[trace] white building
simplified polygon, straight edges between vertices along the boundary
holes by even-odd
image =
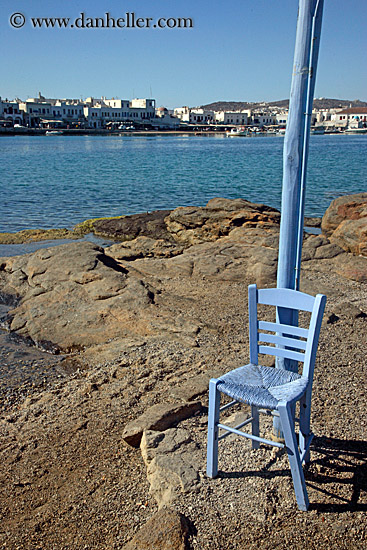
[[[276,124],[277,122],[276,116],[271,114],[257,113],[253,113],[252,118],[252,125],[259,127],[267,126]]]
[[[275,117],[275,124],[279,125],[280,126],[285,127],[287,123],[288,116],[288,112],[281,112],[283,113],[278,113]]]
[[[367,125],[367,107],[359,107],[357,108],[350,108],[341,110],[334,114],[331,118],[337,128],[345,128],[349,126],[353,127],[357,126],[363,126]]]
[[[30,98],[25,101],[19,104],[19,108],[23,111],[23,115],[24,121],[28,126],[33,127],[38,126],[42,119],[49,119],[53,117],[52,110],[52,106],[50,102],[45,101],[35,98]]]
[[[237,111],[233,112],[221,111],[216,111],[215,114],[215,121],[218,123],[228,125],[226,124],[243,125],[247,125],[249,117],[249,111]]]
[[[185,107],[175,108],[174,111],[174,116],[175,116],[181,120],[183,122],[190,122],[190,108],[187,106],[183,106]]]
[[[23,124],[23,112],[20,110],[18,101],[14,101],[2,100],[0,97],[0,120],[4,122],[4,123],[8,123],[12,125],[15,124]]]
[[[173,115],[169,113],[169,111],[165,107],[161,107],[156,110],[155,117],[152,123],[154,126],[159,128],[174,129],[178,127],[180,123],[180,119]]]
[[[98,100],[91,98],[87,98],[84,108],[84,115],[88,125],[91,128],[104,128],[109,123],[120,123],[124,122],[137,123],[141,124],[145,122],[151,122],[155,117],[155,99],[134,99],[130,101],[126,100],[102,98]]]

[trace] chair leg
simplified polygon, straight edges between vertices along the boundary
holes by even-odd
[[[311,396],[306,393],[300,401],[300,412],[299,416],[300,420],[299,425],[299,440],[300,454],[302,455],[308,443],[309,438],[311,434],[310,429]],[[310,460],[310,453],[309,449],[304,458],[303,463],[308,463]]]
[[[292,407],[287,403],[277,405],[279,413],[286,445],[295,492],[297,503],[300,510],[307,511],[309,504],[308,496],[298,448],[294,425],[294,421],[292,413]]]
[[[253,419],[251,425],[252,423],[252,435],[259,436],[259,414],[258,407],[257,407],[253,405],[251,407],[251,414]],[[254,449],[258,449],[260,445],[260,441],[252,440],[252,448]]]
[[[219,427],[218,429],[220,402],[220,393],[217,389],[217,379],[212,379],[209,383],[209,401],[208,424],[207,458],[207,475],[212,478],[217,476],[218,470],[218,435]]]

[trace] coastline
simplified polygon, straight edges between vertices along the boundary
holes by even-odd
[[[12,315],[13,330],[40,342],[44,337],[65,350],[73,368],[69,374],[53,377],[44,385],[29,386],[0,414],[2,466],[0,477],[3,488],[0,532],[5,548],[49,549],[124,548],[147,523],[162,516],[156,514],[159,506],[140,450],[127,445],[123,438],[126,426],[155,405],[176,407],[199,401],[197,413],[179,422],[176,428],[186,442],[170,455],[171,472],[164,472],[159,487],[174,479],[189,453],[194,457],[196,476],[192,486],[168,491],[172,496],[162,509],[166,514],[183,514],[189,526],[187,546],[194,550],[258,548],[259,544],[266,550],[273,548],[277,539],[298,549],[306,538],[316,547],[340,548],[342,535],[345,547],[363,548],[366,526],[365,431],[363,394],[365,355],[363,334],[367,334],[367,282],[352,280],[336,272],[354,258],[324,237],[310,235],[305,239],[302,287],[307,293],[325,292],[328,298],[316,366],[312,422],[316,437],[306,478],[312,506],[307,514],[297,511],[285,454],[262,448],[256,452],[232,439],[221,461],[222,473],[216,481],[205,478],[207,384],[210,376],[247,361],[246,285],[260,278],[273,285],[279,216],[275,210],[239,200],[214,199],[204,208],[178,208],[170,213],[165,223],[177,240],[163,239],[160,218],[155,218],[158,239],[143,234],[105,248],[81,241],[2,260],[1,291],[7,293],[13,288],[21,299]],[[126,231],[125,218],[113,221],[113,232]],[[345,398],[345,379],[353,380]],[[156,531],[148,526],[153,542]],[[149,217],[145,227],[151,229]]]

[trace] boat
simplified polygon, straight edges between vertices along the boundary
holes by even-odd
[[[357,128],[348,128],[344,130],[344,133],[353,134],[363,134],[367,133],[367,128],[359,128],[355,127]]]
[[[238,127],[240,128],[233,128],[229,131],[226,132],[226,136],[229,137],[236,137],[247,136],[249,135],[248,130],[242,127]]]
[[[321,126],[322,127],[319,127],[311,128],[311,134],[314,135],[324,135],[325,133],[325,128]]]
[[[63,133],[62,131],[56,130],[52,130],[50,131],[46,131],[46,134],[45,135],[49,136],[58,135],[62,135]]]

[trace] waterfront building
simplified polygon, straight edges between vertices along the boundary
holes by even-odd
[[[261,113],[253,113],[252,116],[252,121],[251,121],[253,126],[261,127],[276,124],[276,116],[271,114]]]
[[[53,117],[52,111],[52,107],[51,102],[42,100],[37,98],[28,98],[25,102],[21,102],[19,105],[20,110],[23,112],[23,116],[24,122],[27,126],[32,127],[36,127],[40,125],[42,119],[50,119],[50,117]]]
[[[132,123],[138,123],[151,122],[155,116],[155,99],[142,99],[122,100],[113,98],[108,100],[104,97],[99,99],[91,98],[87,98],[84,107],[84,114],[88,127],[93,128],[103,128],[108,124],[127,122]]]
[[[350,127],[367,126],[367,107],[359,107],[355,108],[351,108],[340,110],[331,117],[333,121],[336,128],[343,129]]]
[[[288,115],[288,111],[284,111],[275,115],[275,124],[285,128],[287,123]]]
[[[180,119],[175,116],[171,113],[165,107],[161,107],[155,110],[155,117],[153,123],[155,127],[159,128],[174,129],[178,127],[180,123]]]
[[[23,125],[23,113],[19,107],[19,102],[15,100],[10,101],[6,100],[2,100],[0,96],[0,121],[4,125],[8,125],[6,124],[12,125],[16,124]]]
[[[229,124],[238,125],[247,125],[251,115],[251,111],[236,111],[232,112],[228,111],[215,111],[215,121],[220,124],[229,125]]]

